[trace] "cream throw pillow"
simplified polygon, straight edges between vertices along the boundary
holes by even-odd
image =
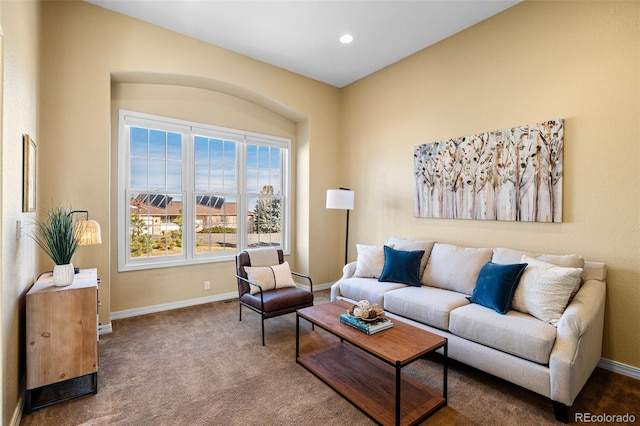
[[[500,264],[510,264],[519,263],[523,255],[531,257],[544,262],[550,263],[557,266],[575,268],[580,268],[584,269],[585,261],[581,256],[574,254],[564,255],[540,254],[528,252],[524,252],[519,250],[506,248],[495,248],[493,255],[492,262]],[[577,281],[572,293],[572,298],[577,293],[582,283],[582,278]]]
[[[375,246],[356,244],[358,254],[357,256],[356,269],[353,277],[370,278],[379,278],[382,272],[385,263],[384,246]],[[391,244],[390,248],[394,248]]]
[[[566,307],[573,290],[579,281],[582,272],[582,268],[561,267],[523,255],[520,262],[528,264],[515,291],[511,307],[515,310],[529,314],[541,320],[556,326]]]
[[[449,244],[435,243],[432,250],[422,279],[422,283],[429,286],[451,290],[468,295],[472,295],[480,271],[485,264],[491,260],[493,251],[489,248],[473,248],[461,247]]]
[[[260,267],[245,267],[247,278],[251,281],[261,285],[263,291],[273,290],[277,288],[292,287],[296,286],[292,276],[289,264],[286,261],[281,264],[272,266]],[[254,286],[250,286],[251,295],[252,294],[260,293],[258,287]]]

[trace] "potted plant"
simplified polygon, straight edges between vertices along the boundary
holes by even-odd
[[[48,210],[46,219],[37,219],[35,233],[31,236],[47,255],[54,261],[55,265],[53,272],[53,281],[55,286],[63,286],[70,285],[73,281],[75,275],[73,266],[71,262],[73,255],[80,244],[82,233],[82,228],[78,222],[74,221],[71,209],[67,210],[61,207],[53,207]]]

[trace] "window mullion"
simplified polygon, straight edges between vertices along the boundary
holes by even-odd
[[[195,167],[194,148],[194,136],[192,132],[183,134],[183,152],[182,156],[183,160],[182,174],[183,184],[182,190],[183,194],[183,224],[182,228],[183,250],[187,259],[192,259],[195,254],[195,217],[196,211],[194,189],[194,171]]]
[[[237,144],[237,153],[238,163],[236,167],[238,171],[237,176],[237,186],[238,190],[237,199],[237,230],[238,250],[243,250],[247,248],[248,242],[247,218],[248,218],[246,194],[246,137],[243,137],[242,143]]]

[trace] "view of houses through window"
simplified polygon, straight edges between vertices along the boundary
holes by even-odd
[[[121,161],[127,174],[121,179],[128,204],[121,212],[123,229],[127,234],[126,244],[121,247],[121,269],[162,266],[161,263],[189,263],[216,259],[250,247],[279,246],[284,248],[286,241],[286,206],[289,141],[270,137],[191,124],[142,114],[121,111]]]

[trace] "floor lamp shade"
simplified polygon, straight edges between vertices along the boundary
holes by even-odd
[[[350,190],[342,189],[331,189],[327,191],[326,206],[327,209],[331,209],[352,210],[354,207],[354,192]]]
[[[335,209],[346,210],[346,225],[345,248],[345,259],[344,263],[347,264],[349,222],[349,210],[354,209],[354,192],[345,188],[341,188],[336,190],[331,189],[327,190],[326,207],[328,209]]]

